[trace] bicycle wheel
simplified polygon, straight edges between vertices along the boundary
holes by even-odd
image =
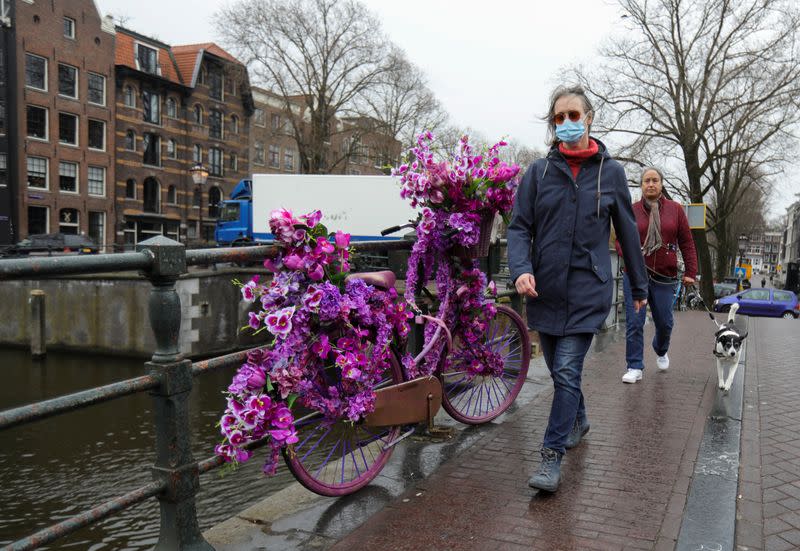
[[[530,340],[526,325],[516,311],[498,304],[496,315],[487,328],[483,343],[493,352],[500,354],[504,361],[503,370],[500,375],[484,375],[471,376],[462,363],[457,361],[451,361],[447,369],[439,373],[443,388],[442,406],[455,419],[466,424],[481,424],[496,418],[510,406],[519,393],[526,378],[530,360]],[[467,345],[455,337],[451,355]]]
[[[399,436],[400,426],[382,427],[369,427],[343,419],[329,421],[316,411],[301,410],[297,413],[295,426],[297,430],[299,441],[284,448],[283,453],[286,464],[297,480],[310,491],[326,496],[340,496],[354,493],[374,479],[388,460],[394,448],[388,445]],[[390,357],[390,364],[377,388],[402,382],[402,371],[393,353]]]

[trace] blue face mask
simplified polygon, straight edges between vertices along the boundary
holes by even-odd
[[[566,119],[562,124],[555,127],[555,134],[558,140],[568,143],[574,143],[579,141],[585,132],[585,126],[582,120],[575,122]]]

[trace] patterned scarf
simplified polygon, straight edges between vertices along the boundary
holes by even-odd
[[[642,249],[644,256],[649,256],[662,247],[662,240],[660,220],[659,205],[658,200],[653,201],[645,200],[650,209],[648,229]]]

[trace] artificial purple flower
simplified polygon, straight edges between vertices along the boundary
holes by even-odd
[[[277,336],[285,337],[292,330],[292,317],[295,311],[295,306],[280,309],[276,312],[268,315],[265,319],[265,323],[268,331]]]
[[[334,238],[335,240],[336,247],[343,249],[348,247],[350,242],[350,238],[351,238],[350,234],[344,233],[339,229],[336,233]]]

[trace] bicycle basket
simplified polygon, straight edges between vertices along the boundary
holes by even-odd
[[[478,242],[474,245],[467,247],[458,244],[454,245],[450,248],[450,254],[456,257],[464,259],[472,259],[486,257],[488,254],[491,241],[492,228],[495,216],[495,212],[491,211],[484,211],[480,213],[481,219],[479,230],[480,233]]]

